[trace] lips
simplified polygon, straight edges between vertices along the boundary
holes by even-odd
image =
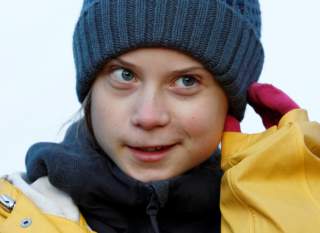
[[[169,153],[176,145],[177,144],[173,144],[171,145],[167,145],[147,146],[138,147],[132,146],[128,146],[129,149],[133,157],[139,161],[144,162],[157,162],[165,158]]]
[[[154,147],[136,147],[135,149],[144,151],[145,152],[158,152],[166,149],[171,146],[156,146]]]

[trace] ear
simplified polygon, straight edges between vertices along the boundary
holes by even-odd
[[[227,115],[225,121],[224,127],[224,131],[237,132],[241,132],[240,123],[235,117],[231,115]]]

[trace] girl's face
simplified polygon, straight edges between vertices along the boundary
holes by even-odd
[[[220,141],[227,109],[227,99],[224,92],[214,80],[213,76],[199,62],[188,56],[174,50],[159,48],[141,48],[127,53],[107,63],[93,84],[92,91],[91,115],[93,131],[98,143],[116,164],[128,175],[138,180],[145,182],[166,179],[179,175],[207,160],[216,149]]]

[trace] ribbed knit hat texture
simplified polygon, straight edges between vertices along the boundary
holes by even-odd
[[[79,101],[83,102],[97,74],[107,61],[133,49],[145,47],[163,47],[175,49],[190,55],[199,61],[211,72],[227,94],[229,102],[229,112],[240,120],[243,118],[246,105],[246,94],[248,86],[253,82],[258,80],[263,66],[264,54],[260,40],[261,22],[259,0],[84,0],[82,10],[74,32],[73,44],[77,83],[77,93]]]

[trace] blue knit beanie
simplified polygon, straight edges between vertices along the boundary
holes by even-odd
[[[79,101],[83,102],[97,74],[107,61],[133,49],[145,47],[164,47],[178,50],[191,56],[200,62],[211,72],[227,94],[229,102],[229,113],[242,120],[246,105],[246,92],[249,85],[258,80],[263,66],[264,54],[260,40],[261,22],[259,0],[84,0],[82,10],[74,32],[73,45],[77,79],[77,93]]]

